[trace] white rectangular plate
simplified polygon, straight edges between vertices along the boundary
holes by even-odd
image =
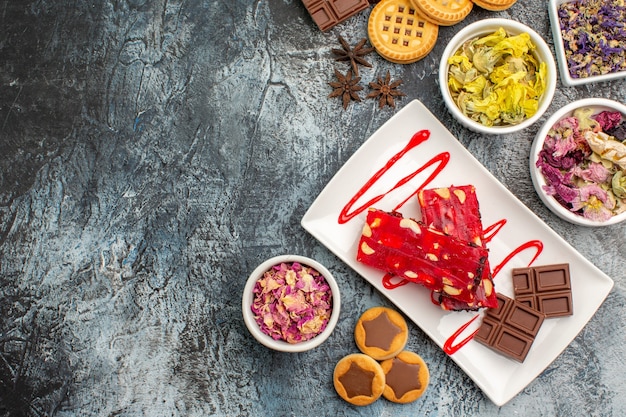
[[[494,276],[496,290],[512,297],[511,268],[569,262],[571,274],[574,313],[571,317],[546,319],[524,363],[507,358],[472,340],[450,356],[497,406],[503,405],[528,385],[563,351],[589,321],[611,290],[613,281],[587,260],[528,209],[479,163],[419,101],[414,100],[378,129],[357,151],[334,176],[307,211],[301,222],[305,229],[382,293],[414,322],[441,348],[468,321],[485,313],[469,312],[448,312],[431,303],[429,291],[419,285],[411,284],[392,289],[385,288],[382,281],[383,273],[356,261],[357,245],[365,219],[365,210],[368,205],[385,210],[398,209],[405,217],[422,218],[415,195],[416,189],[470,184],[474,185],[481,207],[483,225],[487,229],[494,225],[487,242],[492,270],[499,270]],[[453,340],[458,342],[478,328],[481,320],[477,318]],[[423,130],[429,133],[428,138],[412,147],[408,144],[415,133]],[[347,214],[355,213],[354,217],[340,222],[340,214],[347,207]],[[432,164],[428,161],[445,161]]]

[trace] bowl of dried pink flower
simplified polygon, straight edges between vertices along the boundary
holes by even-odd
[[[330,271],[318,262],[306,257],[295,255],[280,255],[267,260],[259,265],[250,275],[246,283],[242,299],[242,308],[244,321],[251,334],[263,345],[274,350],[286,352],[303,352],[317,347],[328,338],[336,326],[340,312],[340,295],[337,283]]]
[[[535,188],[542,201],[558,216],[572,223],[585,226],[607,226],[626,220],[626,106],[618,102],[602,98],[588,98],[572,102],[556,111],[545,123],[535,137],[530,154],[530,165],[531,177]]]

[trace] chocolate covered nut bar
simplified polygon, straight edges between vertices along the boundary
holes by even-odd
[[[325,31],[363,10],[369,6],[368,0],[302,0],[305,7],[320,30]]]
[[[474,337],[475,340],[510,358],[520,362],[524,361],[545,318],[544,314],[502,294],[498,294],[498,307],[487,310],[480,328]]]
[[[428,226],[465,241],[472,242],[479,246],[485,247],[484,240],[484,232],[475,187],[471,185],[463,185],[421,190],[418,194],[418,200],[422,215],[422,222]],[[444,294],[433,294],[433,299],[438,300],[443,308],[449,310],[473,310],[484,307],[492,308],[497,306],[496,294],[489,264],[487,259],[480,282],[474,287],[475,301],[471,305],[460,303]]]
[[[573,307],[571,285],[569,268],[569,264],[555,264],[550,265],[513,269],[512,276],[514,289],[515,299],[520,302],[545,314],[546,317],[559,317],[573,315]]]

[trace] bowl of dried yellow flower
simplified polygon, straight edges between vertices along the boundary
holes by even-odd
[[[519,22],[508,19],[496,18],[478,21],[467,26],[458,32],[447,45],[442,55],[439,71],[440,88],[447,108],[459,123],[473,131],[489,134],[507,134],[521,130],[533,124],[545,113],[551,102],[556,88],[557,76],[556,64],[549,47],[540,35],[529,27]]]

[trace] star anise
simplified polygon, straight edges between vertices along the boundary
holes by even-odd
[[[374,47],[363,48],[367,40],[366,38],[361,39],[352,49],[346,40],[339,34],[338,39],[343,49],[332,48],[331,51],[337,56],[335,61],[350,61],[355,76],[359,76],[358,66],[359,64],[370,68],[372,65],[362,57],[374,51]]]
[[[384,81],[381,77],[377,77],[377,82],[370,82],[369,85],[374,91],[369,93],[366,98],[379,98],[379,108],[382,108],[386,105],[395,108],[395,97],[405,96],[406,94],[396,89],[402,84],[401,78],[392,82],[389,71],[388,70]]]
[[[357,76],[353,77],[352,70],[349,70],[345,76],[342,74],[335,68],[335,74],[338,81],[327,83],[334,88],[333,92],[328,96],[329,98],[341,96],[344,110],[347,108],[351,100],[362,101],[357,91],[360,91],[364,88],[358,84],[361,78]]]

